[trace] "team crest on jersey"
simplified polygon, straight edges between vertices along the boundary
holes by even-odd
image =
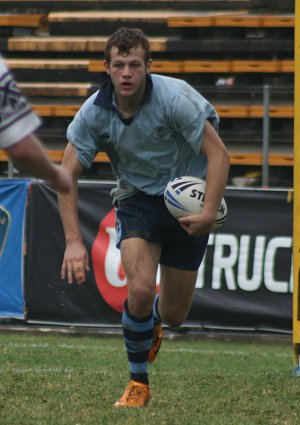
[[[9,212],[1,205],[0,206],[0,258],[2,254],[4,249],[8,233],[11,220],[11,217]]]
[[[154,136],[159,139],[163,139],[168,135],[169,131],[169,129],[165,127],[161,126],[155,128]]]

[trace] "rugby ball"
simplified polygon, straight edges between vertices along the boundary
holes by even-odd
[[[206,182],[203,180],[196,177],[187,176],[183,176],[174,179],[167,184],[164,193],[164,198],[166,206],[172,216],[176,218],[193,214],[196,214],[200,212],[203,206],[204,202]],[[227,207],[225,199],[222,198],[213,228],[214,230],[224,224],[227,218]]]

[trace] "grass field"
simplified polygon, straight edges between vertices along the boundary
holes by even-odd
[[[293,376],[293,366],[292,347],[287,344],[262,344],[212,341],[166,340],[156,361],[150,367],[152,399],[148,407],[135,409],[113,407],[113,403],[120,397],[128,380],[127,361],[121,337],[71,336],[65,335],[0,333],[0,425],[177,425],[266,425],[270,424],[289,425],[300,423],[300,379]]]

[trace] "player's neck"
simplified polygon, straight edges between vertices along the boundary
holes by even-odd
[[[124,119],[129,118],[133,116],[134,115],[137,108],[140,104],[142,101],[144,94],[144,92],[145,88],[143,87],[133,96],[129,97],[119,96],[121,95],[115,92],[115,96],[118,107],[119,112],[122,116]]]
[[[126,119],[131,117],[134,115],[137,108],[140,102],[135,102],[121,101],[117,99],[118,110],[122,117]]]

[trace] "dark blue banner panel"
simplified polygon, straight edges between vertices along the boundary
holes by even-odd
[[[287,190],[276,190],[232,189],[228,188],[225,195],[228,207],[228,219],[225,224],[210,235],[208,248],[202,265],[199,271],[192,307],[186,325],[197,326],[257,330],[277,330],[290,332],[292,327],[292,205],[287,203]],[[93,182],[79,182],[79,213],[82,232],[90,257],[90,268],[85,285],[69,285],[60,278],[60,271],[65,245],[62,226],[58,211],[56,195],[52,190],[38,183],[33,184],[29,203],[28,240],[28,251],[25,295],[29,321],[88,325],[120,325],[123,302],[127,295],[126,279],[120,259],[120,254],[115,245],[114,212],[109,194],[113,185],[109,183]],[[159,288],[159,272],[156,282]]]

